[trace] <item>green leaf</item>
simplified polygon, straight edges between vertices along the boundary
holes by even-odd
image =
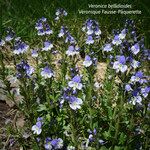
[[[124,148],[122,147],[116,146],[115,145],[114,150],[124,150]]]
[[[119,144],[124,144],[125,140],[126,142],[126,138],[127,136],[123,133],[121,133],[119,139]]]
[[[35,150],[39,149],[38,145],[34,143],[32,146],[32,149]]]
[[[39,112],[48,110],[47,109],[47,108],[44,104],[40,104],[38,110],[37,111]]]
[[[106,139],[109,139],[107,138],[111,136],[110,135],[109,131],[105,131],[103,134]]]
[[[46,117],[46,118],[49,122],[51,117],[50,115],[51,114],[47,114]]]
[[[99,149],[102,150],[109,150],[104,146],[103,146]]]
[[[54,101],[55,99],[56,98],[52,95],[49,95],[50,99]]]
[[[92,147],[88,147],[88,149],[86,150],[96,150],[96,149]]]

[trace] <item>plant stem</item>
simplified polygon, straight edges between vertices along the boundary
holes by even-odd
[[[115,127],[116,129],[113,142],[114,143],[112,143],[114,147],[115,145],[116,140],[117,142],[118,136],[118,135],[120,127],[120,117],[122,113],[122,111],[123,109],[122,110],[124,96],[123,90],[124,91],[121,85],[120,84],[120,88],[122,92],[121,93],[120,92],[121,96],[119,104],[119,108],[118,106],[119,110],[119,111],[116,123]],[[115,117],[114,115],[113,117]],[[116,112],[115,113],[116,115]]]
[[[74,146],[77,147],[77,137],[76,132],[74,126],[75,128],[75,118],[74,113],[70,108],[69,110],[70,114],[71,126],[72,135],[71,136]]]

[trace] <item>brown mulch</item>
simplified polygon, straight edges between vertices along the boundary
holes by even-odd
[[[8,126],[11,122],[12,124],[12,121],[14,117],[15,114],[13,113],[14,111],[14,109],[9,107],[5,102],[5,101],[0,100],[0,150],[19,150],[19,149],[15,143],[11,145],[10,140],[11,140],[11,136],[8,137],[7,132],[7,124]]]

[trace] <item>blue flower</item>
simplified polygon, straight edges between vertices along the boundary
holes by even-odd
[[[65,101],[63,97],[61,97],[59,103],[60,110],[62,108]]]
[[[58,8],[60,9],[57,9],[55,14],[57,15],[55,16],[59,16],[62,15],[67,16],[67,12],[62,8]]]
[[[41,76],[45,78],[45,79],[53,77],[54,75],[53,71],[47,66],[43,68],[41,72]]]
[[[94,140],[93,135],[94,134],[90,134],[88,138],[90,143],[91,142]]]
[[[97,66],[98,60],[98,59],[94,57],[92,60],[93,65],[96,66]]]
[[[55,148],[57,146],[58,140],[57,139],[53,139],[51,142],[51,145]]]
[[[97,35],[97,36],[101,35],[101,31],[97,25],[95,28],[95,35]]]
[[[82,28],[82,31],[87,32],[85,33],[89,36],[95,37],[99,37],[101,34],[101,30],[100,30],[98,22],[97,22],[94,20],[88,19],[85,23]]]
[[[119,37],[121,40],[125,38],[126,36],[126,29],[123,29],[119,35]]]
[[[66,43],[70,42],[71,44],[76,43],[76,42],[73,36],[72,37],[70,33],[67,33],[67,38],[66,36],[65,43]]]
[[[32,129],[33,133],[38,135],[41,134],[42,131],[41,126],[42,128],[42,124],[39,120],[35,125],[32,126]]]
[[[43,17],[39,19],[39,21],[44,22],[48,21],[47,20],[47,18]]]
[[[32,50],[31,55],[31,56],[35,58],[38,57],[38,53],[37,50]]]
[[[111,44],[105,44],[104,49],[103,47],[103,51],[109,52],[113,50],[112,49]]]
[[[34,70],[34,68],[30,66],[27,66],[26,71],[27,76],[31,76],[33,74]]]
[[[51,150],[52,148],[51,142],[51,138],[47,137],[46,140],[45,145],[44,146],[46,150]]]
[[[144,75],[143,76],[143,72],[139,71],[137,72],[132,76],[131,77],[130,81],[131,83],[134,82],[142,82],[142,79]]]
[[[118,46],[119,45],[122,43],[121,38],[120,40],[119,35],[115,35],[115,36],[112,42],[113,44]]]
[[[49,28],[47,28],[45,32],[45,34],[49,35],[53,33],[53,31]]]
[[[58,37],[62,37],[67,33],[67,29],[63,26],[61,26],[60,33],[59,31]]]
[[[33,74],[34,70],[35,69],[31,66],[29,66],[29,64],[27,62],[23,61],[21,63],[16,65],[17,73],[17,77],[20,78],[25,77],[29,77]]]
[[[140,62],[133,59],[132,58],[131,66],[135,69],[139,67],[140,66]]]
[[[81,106],[83,103],[82,99],[78,98],[74,96],[71,96],[69,100],[69,105],[71,109],[76,110],[81,108]]]
[[[41,138],[37,137],[36,140],[38,143],[41,141]]]
[[[103,145],[106,143],[104,140],[100,139],[99,142],[102,146]]]
[[[79,68],[77,67],[73,68],[70,68],[71,76],[72,77],[76,76],[75,75],[79,73]]]
[[[134,44],[131,48],[132,53],[135,55],[137,55],[139,53],[140,49],[140,47],[138,43]]]
[[[1,39],[0,40],[0,46],[4,46],[5,45],[5,41]]]
[[[48,23],[47,22],[47,18],[42,17],[42,18],[39,19],[36,24],[35,27],[37,29],[38,33],[38,35],[42,35],[41,36],[45,35],[49,35],[53,33],[53,32],[50,27]]]
[[[53,33],[53,32],[48,24],[45,24],[45,34],[49,35]]]
[[[147,49],[143,50],[143,52],[144,58],[142,59],[145,59],[146,61],[146,59],[149,60],[150,60],[150,50],[148,49]]]
[[[95,127],[93,131],[89,130],[88,129],[89,134],[88,141],[90,142],[92,142],[96,139],[94,137],[97,133],[97,129],[96,131]]]
[[[139,104],[141,105],[142,103],[142,96],[141,98],[139,91],[140,93],[140,88],[137,89],[133,91],[132,92],[132,96],[130,102],[130,103],[134,105]]]
[[[29,46],[27,44],[20,40],[20,38],[18,38],[15,40],[14,49],[13,53],[18,55],[21,54],[25,53],[29,48]]]
[[[54,139],[52,139],[48,137],[47,136],[45,143],[45,145],[44,146],[46,150],[57,149],[61,149],[63,146],[63,140],[60,138],[56,139],[58,138]]]
[[[67,51],[66,52],[67,55],[69,56],[73,56],[79,54],[79,47],[77,46],[70,45],[72,46],[69,46]]]
[[[43,118],[42,117],[39,117],[38,116],[37,121],[39,121],[43,123],[42,120],[43,122]]]
[[[93,134],[96,135],[97,133],[97,131],[94,127]]]
[[[39,30],[43,29],[43,25],[42,22],[37,22],[35,27],[38,31]]]
[[[42,51],[47,51],[52,49],[53,48],[53,44],[49,41],[45,41],[47,42],[44,42],[44,48],[43,46]]]
[[[141,89],[141,93],[144,98],[146,98],[148,95],[150,91],[150,87],[146,86],[148,87],[142,88]]]
[[[88,54],[87,56],[86,54],[85,59],[83,63],[84,66],[87,67],[91,66],[92,65],[92,61],[90,56]]]
[[[72,90],[69,86],[68,88],[64,88],[63,91],[63,99],[68,101],[70,97],[71,94],[72,96]]]
[[[87,35],[92,35],[94,33],[93,29],[89,29],[91,28],[87,29]]]
[[[82,88],[82,83],[80,83],[81,81],[81,77],[79,75],[75,75],[77,76],[73,77],[71,81],[69,81],[68,86],[72,88],[74,89],[72,90],[77,90],[75,89],[81,90]]]
[[[59,34],[58,33],[58,37],[62,37],[65,36],[66,37],[65,42],[66,43],[70,42],[68,43],[72,44],[75,44],[76,42],[73,36],[72,37],[67,28],[67,27],[62,26]]]
[[[130,103],[134,105],[139,104],[141,105],[142,103],[142,97],[139,95],[135,96],[134,95],[131,99]]]
[[[86,28],[88,29],[92,28],[93,22],[96,22],[94,20],[88,19],[86,22]]]
[[[89,45],[94,43],[93,37],[92,36],[88,36],[87,41],[86,39],[86,44],[88,44]]]
[[[38,35],[43,36],[41,35],[45,35],[45,31],[43,29],[39,29],[38,31]]]
[[[126,58],[122,55],[123,56],[119,56],[117,57],[117,61],[115,61],[113,65],[113,69],[117,70],[115,71],[117,72],[121,71],[123,74],[127,69],[127,65],[125,65],[126,63]]]
[[[54,139],[51,141],[51,145],[55,148],[53,149],[61,149],[63,146],[63,140],[60,138],[56,139]]]
[[[56,15],[55,20],[56,21],[58,21],[61,17],[66,16],[67,16],[67,12],[62,8],[58,8],[60,9],[57,9],[55,15]]]
[[[127,84],[126,86],[125,84],[125,90],[128,91],[128,92],[133,90],[130,85],[131,84]]]
[[[5,38],[5,41],[8,42],[14,39],[15,35],[15,32],[10,28],[7,30],[7,34]]]

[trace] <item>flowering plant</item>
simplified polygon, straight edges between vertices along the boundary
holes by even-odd
[[[36,45],[31,45],[16,35],[12,29],[8,30],[6,36],[0,40],[0,57],[1,71],[0,78],[2,82],[5,93],[16,108],[16,110],[24,117],[24,123],[22,127],[13,127],[13,123],[9,125],[10,129],[8,134],[21,146],[25,149],[40,149],[51,150],[55,149],[74,150],[82,150],[117,149],[121,150],[126,149],[148,149],[149,118],[150,110],[150,103],[148,97],[150,91],[149,82],[149,77],[144,69],[146,64],[150,58],[150,52],[145,47],[143,38],[138,37],[136,32],[133,27],[134,23],[132,20],[127,20],[123,29],[115,32],[106,41],[100,36],[103,34],[97,21],[89,19],[84,23],[80,33],[81,37],[77,39],[63,21],[64,17],[68,15],[64,9],[57,9],[54,22],[50,25],[47,18],[43,17],[37,21],[35,27],[40,42]],[[105,60],[106,67],[103,71],[101,60]],[[9,66],[6,60],[7,57],[10,57]],[[104,72],[104,76],[100,78],[101,73]],[[9,55],[3,51],[9,51]]]

